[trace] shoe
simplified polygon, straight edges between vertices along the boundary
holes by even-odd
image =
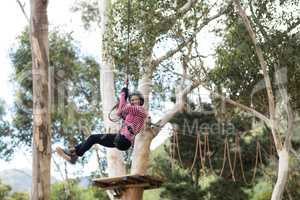
[[[74,148],[67,150],[65,150],[59,147],[58,148],[57,146],[56,151],[58,154],[60,156],[67,161],[72,164],[75,164],[78,159],[78,156],[77,156]]]

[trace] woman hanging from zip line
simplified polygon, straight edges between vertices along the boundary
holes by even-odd
[[[125,151],[129,149],[133,143],[135,135],[138,134],[143,127],[147,116],[147,113],[144,107],[144,98],[140,92],[134,92],[129,95],[128,88],[124,87],[121,91],[120,98],[116,113],[123,121],[122,126],[118,133],[114,134],[106,134],[108,133],[100,134],[92,134],[83,142],[70,149],[63,149],[59,147],[56,148],[56,152],[64,159],[72,164],[75,164],[78,158],[82,156],[95,144],[99,144],[103,146],[112,148],[116,148],[121,151]],[[129,96],[129,103],[126,102]]]

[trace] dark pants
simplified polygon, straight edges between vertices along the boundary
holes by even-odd
[[[106,147],[116,148],[122,151],[128,150],[130,148],[131,144],[131,143],[124,135],[118,134],[93,134],[88,137],[86,141],[80,144],[75,147],[76,151],[76,154],[79,156],[83,156],[83,154],[87,151],[95,144],[99,144]]]

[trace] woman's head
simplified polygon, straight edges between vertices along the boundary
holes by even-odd
[[[129,95],[129,100],[131,105],[138,105],[142,106],[144,103],[144,99],[143,95],[139,92],[134,92]]]

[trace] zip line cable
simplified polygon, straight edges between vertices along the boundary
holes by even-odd
[[[130,56],[130,48],[131,44],[130,37],[130,25],[131,7],[131,0],[128,0],[127,3],[127,50],[125,68],[126,77],[125,82],[125,87],[128,88],[129,84],[129,74]],[[117,103],[111,110],[108,114],[108,116],[109,120],[116,123],[117,122],[119,122],[120,118],[119,116],[116,116],[116,110],[118,107],[119,103]]]

